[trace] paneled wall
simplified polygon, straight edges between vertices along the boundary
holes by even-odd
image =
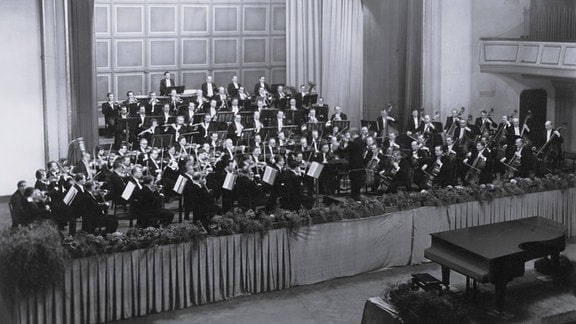
[[[95,11],[96,54],[98,99],[102,101],[108,91],[123,99],[128,89],[143,94],[158,90],[164,71],[171,71],[178,85],[184,84],[188,89],[198,89],[208,74],[213,75],[216,84],[226,86],[234,74],[251,91],[259,76],[264,75],[270,83],[284,83],[286,76],[286,55],[285,0],[96,0]]]

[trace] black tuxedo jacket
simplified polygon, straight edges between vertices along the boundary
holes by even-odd
[[[166,79],[165,78],[160,81],[160,95],[163,96],[170,94],[167,91]],[[174,79],[170,79],[170,81],[171,87],[177,86],[176,85]]]
[[[259,82],[255,84],[253,93],[256,97],[259,93],[259,89],[261,88],[261,83]],[[269,91],[270,93],[271,89],[270,86],[266,83],[264,83],[264,87],[268,93]]]
[[[344,113],[340,113],[341,120],[347,120],[347,115]],[[334,120],[336,116],[336,114],[332,114],[331,118],[330,119],[330,120]]]
[[[117,117],[118,113],[118,106],[114,104],[108,103],[110,102],[106,102],[102,104],[102,112],[105,117],[105,119],[113,119]]]
[[[418,119],[418,125],[415,125],[414,120],[412,116],[411,115],[408,121],[407,128],[406,130],[411,132],[413,133],[417,131],[419,127],[425,123],[422,120]]]
[[[208,87],[209,87],[207,82],[205,82],[201,85],[201,89],[205,98],[212,98],[208,96]],[[213,95],[214,97],[218,92],[217,86],[212,82],[211,84]]]
[[[238,93],[239,89],[242,85],[239,83],[237,83],[238,88],[237,89],[234,85],[234,83],[230,82],[227,87],[228,95],[232,98],[238,97]]]

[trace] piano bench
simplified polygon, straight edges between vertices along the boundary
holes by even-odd
[[[423,289],[425,291],[432,291],[436,290],[441,296],[442,290],[441,281],[437,279],[428,273],[419,273],[415,274],[412,274],[412,284],[414,288],[418,287]]]

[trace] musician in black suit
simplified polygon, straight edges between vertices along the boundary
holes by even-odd
[[[117,204],[122,204],[126,202],[121,198],[121,196],[126,186],[126,182],[124,170],[121,159],[118,159],[113,162],[113,170],[108,181],[107,186],[108,192],[104,200],[110,200]]]
[[[447,117],[446,120],[444,127],[444,130],[448,131],[452,126],[454,122],[455,123],[456,123],[455,127],[456,125],[457,127],[459,119],[458,112],[455,108],[451,112],[451,116]]]
[[[163,196],[156,189],[154,185],[154,178],[151,176],[144,176],[142,180],[142,188],[139,194],[139,204],[138,209],[140,212],[138,216],[137,225],[144,228],[151,226],[157,226],[161,225],[165,226],[171,223],[174,217],[174,214],[168,210],[162,207]]]
[[[335,113],[331,116],[330,120],[335,120],[339,121],[343,120],[347,120],[347,115],[344,113],[342,113],[342,109],[341,106],[336,105],[334,109],[335,109]]]
[[[507,151],[507,156],[501,159],[501,162],[505,164],[508,168],[513,167],[508,171],[512,170],[514,177],[528,177],[534,169],[534,156],[531,149],[526,145],[523,138],[516,138],[514,149],[511,153]]]
[[[228,126],[228,133],[227,137],[231,139],[232,139],[232,141],[236,143],[241,137],[242,132],[246,127],[242,124],[241,119],[241,115],[237,113],[234,117],[234,121]]]
[[[261,88],[265,89],[267,93],[268,91],[268,94],[271,90],[270,86],[265,82],[265,78],[266,77],[262,76],[259,78],[259,82],[255,84],[253,93],[254,93],[255,96],[258,96],[259,93]]]
[[[162,108],[162,112],[157,118],[159,125],[162,126],[166,127],[165,125],[169,124],[174,118],[175,116],[173,112],[172,110],[171,112],[170,106],[167,102],[166,104],[164,104]]]
[[[228,84],[227,89],[228,95],[232,98],[237,98],[239,94],[239,90],[242,85],[238,82],[238,78],[235,74],[235,76],[233,76],[231,82]]]
[[[349,174],[351,189],[351,198],[357,201],[361,200],[360,191],[365,182],[365,175],[364,162],[363,158],[366,145],[359,135],[357,128],[351,128],[350,133],[352,140],[348,145],[346,149],[349,154]]]
[[[382,109],[380,113],[381,113],[381,116],[376,120],[377,124],[377,129],[378,135],[376,135],[380,138],[384,138],[389,132],[391,123],[394,124],[398,122],[393,118],[388,115],[388,110],[386,109]]]
[[[105,227],[105,233],[114,233],[118,227],[118,219],[114,216],[108,215],[107,211],[109,206],[103,200],[95,190],[95,182],[89,181],[84,184],[85,193],[84,191],[83,203],[85,207],[85,211],[82,220],[83,224],[82,228],[87,232],[93,234],[95,233],[96,228]]]
[[[305,85],[301,85],[300,88],[300,92],[297,93],[294,97],[294,98],[296,101],[296,106],[299,108],[297,109],[302,109],[303,107],[304,98],[309,94],[307,90]]]
[[[481,116],[475,119],[475,126],[479,128],[480,129],[484,128],[486,130],[490,131],[492,127],[497,127],[498,125],[489,117],[487,112],[486,110],[482,110],[481,112]]]
[[[203,93],[203,97],[211,99],[213,96],[217,94],[218,90],[217,86],[213,83],[212,78],[212,76],[207,76],[206,81],[201,85],[201,89]]]
[[[116,118],[119,113],[119,107],[118,103],[114,101],[114,97],[113,93],[107,93],[107,101],[102,104],[102,112],[104,116],[106,125],[108,132],[108,136],[112,136],[115,126]]]
[[[25,198],[24,192],[27,187],[26,181],[22,180],[17,182],[17,189],[12,195],[9,202],[12,208],[12,227],[16,227],[20,224],[23,224],[23,206]]]
[[[75,164],[73,170],[72,170],[74,174],[82,174],[88,179],[92,179],[92,172],[93,168],[91,168],[89,164],[90,162],[91,157],[90,153],[86,152],[82,152],[82,158],[79,162]]]
[[[554,129],[554,124],[550,121],[545,121],[545,129],[537,139],[537,144],[540,149],[534,149],[538,155],[537,157],[545,162],[545,167],[552,169],[557,163],[561,161],[562,155],[562,148],[563,138],[560,133],[558,129]]]
[[[289,168],[285,173],[283,181],[285,185],[281,198],[282,206],[289,210],[295,211],[299,210],[302,206],[308,209],[312,208],[315,199],[305,193],[305,188],[302,177],[303,173],[298,162],[292,159],[289,163]]]
[[[214,197],[211,191],[206,186],[206,179],[203,178],[200,172],[194,172],[185,186],[183,194],[185,203],[188,209],[192,211],[193,215],[193,220],[196,222],[200,222],[206,229],[209,226],[210,219],[216,212],[216,207],[214,204]]]
[[[419,112],[418,110],[413,110],[411,114],[411,117],[408,122],[407,127],[407,134],[410,136],[417,131],[423,123],[423,122],[420,117]]]
[[[160,95],[162,96],[169,95],[170,93],[167,89],[168,87],[172,87],[176,86],[174,79],[171,79],[171,75],[169,71],[166,71],[164,74],[164,80],[163,78],[160,82]]]
[[[273,95],[273,106],[282,110],[286,108],[287,104],[291,97],[290,95],[285,92],[284,87],[283,85],[278,85],[276,91]]]

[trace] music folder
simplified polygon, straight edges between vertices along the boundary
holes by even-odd
[[[181,195],[188,180],[187,178],[182,175],[179,175],[173,188],[173,191]]]
[[[131,198],[136,187],[136,186],[133,182],[129,181],[126,185],[126,186],[123,192],[122,193],[121,198],[122,198],[127,201],[129,201]]]
[[[264,172],[262,179],[262,181],[272,186],[273,186],[275,182],[278,175],[278,170],[275,169],[269,166],[266,166]]]
[[[63,202],[68,206],[70,206],[72,202],[73,202],[78,192],[78,191],[73,185],[68,191],[64,198],[63,197]]]
[[[236,181],[237,175],[233,173],[227,173],[224,182],[222,186],[223,189],[230,191],[232,191],[234,187]]]
[[[319,178],[324,167],[324,165],[320,163],[316,162],[312,162],[309,169],[308,168],[307,176],[309,176],[315,179],[317,179]]]

